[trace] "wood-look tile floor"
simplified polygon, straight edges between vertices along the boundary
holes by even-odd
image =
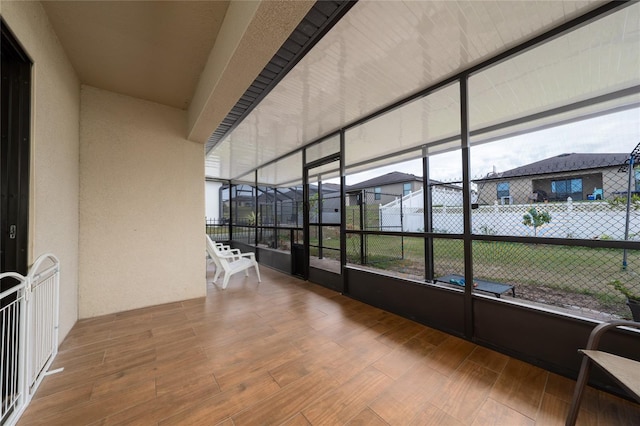
[[[262,267],[263,281],[259,286],[254,276],[235,275],[225,291],[209,282],[207,297],[79,321],[62,344],[52,369],[65,368],[62,372],[47,376],[18,424],[23,425],[278,425],[563,425],[575,382],[536,367],[353,300],[326,289]],[[593,425],[640,425],[640,405],[589,388],[577,423]]]

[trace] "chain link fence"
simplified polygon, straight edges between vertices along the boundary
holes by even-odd
[[[424,280],[424,239],[412,237],[381,235],[367,235],[347,234],[347,262],[358,265],[396,273],[396,275],[408,278]]]
[[[429,185],[429,194],[431,205],[431,220],[432,232],[439,233],[463,234],[463,207],[462,186],[460,182],[445,183],[441,182],[434,182]],[[380,204],[377,213],[380,231],[425,232],[425,207],[423,187],[416,191],[403,196],[397,195],[395,200],[385,204]],[[472,196],[472,202],[475,202],[475,196]]]
[[[336,261],[340,261],[340,226],[310,226],[309,231],[309,251],[311,256],[321,259],[331,259]]]
[[[640,242],[640,168],[623,170],[622,163],[608,166],[553,173],[548,170],[537,170],[524,173],[492,173],[470,181],[473,280],[513,286],[515,293],[505,292],[501,297],[515,299],[597,319],[631,318],[624,293],[640,295],[640,252],[634,244],[624,251],[618,241]],[[367,190],[348,192],[344,203],[346,222],[346,255],[348,263],[421,281],[438,280],[448,284],[444,277],[465,275],[463,234],[464,230],[463,186],[460,180],[449,182],[430,182],[426,196],[421,188],[414,192],[398,193]],[[252,216],[253,203],[240,192],[234,202],[233,240],[253,245],[257,238],[260,245],[290,251],[293,244],[302,244],[302,192],[296,189],[284,197],[274,190],[272,199],[258,200],[258,212]],[[322,196],[312,192],[309,199],[310,255],[313,259],[340,262],[340,193],[333,189],[323,190]],[[216,241],[228,238],[228,219],[218,222],[207,222],[207,231]],[[450,238],[443,238],[437,234],[449,234]],[[407,235],[389,235],[384,233],[398,233]],[[549,238],[559,242],[551,244]]]
[[[341,198],[340,191],[334,187],[329,187],[322,185],[322,192],[318,192],[317,188],[310,188],[311,194],[309,200],[309,250],[310,262],[312,266],[317,267],[339,273],[341,257],[340,234],[341,212]]]
[[[614,288],[617,282],[640,295],[640,250],[626,250],[627,266],[623,268],[624,250],[607,248],[593,248],[574,246],[539,244],[523,244],[512,242],[475,241],[473,247],[474,278],[515,285],[518,298],[541,304],[550,305],[598,319],[606,319],[610,317],[619,317],[630,318],[630,313],[625,305],[625,296]]]
[[[302,227],[303,223],[303,204],[301,200],[290,199],[286,199],[277,202],[277,213],[276,218],[278,226],[295,227]]]
[[[383,206],[399,202],[397,210],[402,211],[402,194],[396,194],[363,190],[356,193],[347,194],[346,230],[389,231],[402,232],[402,220],[396,221],[396,212],[384,215],[382,213]],[[406,265],[414,261],[405,258],[404,248],[409,243],[403,241],[410,237],[401,237],[370,235],[361,235],[347,234],[347,258],[349,262],[364,266],[371,265],[381,269],[387,269],[401,272],[408,270]]]
[[[606,247],[606,241],[640,241],[640,169],[620,171],[620,163],[607,168],[555,174],[546,173],[507,177],[496,174],[473,180],[470,185],[472,234],[484,238],[472,242],[474,280],[513,286],[517,299],[600,320],[631,317],[623,291],[640,296],[640,250]],[[451,182],[431,182],[428,197],[420,190],[405,195],[363,191],[350,196],[347,212],[347,230],[417,233],[426,232],[425,216],[433,233],[461,235],[464,231],[464,213],[461,181]],[[404,277],[423,280],[465,275],[463,240],[455,238],[433,238],[347,233],[347,258],[349,263],[373,268]],[[571,240],[571,244],[545,244],[536,242],[536,238],[553,238]],[[504,237],[526,237],[528,242],[505,241]],[[424,212],[425,198],[431,201],[431,209]],[[500,297],[509,298],[514,297],[510,291]],[[605,241],[604,245],[590,243],[595,240]],[[380,201],[383,196],[387,197],[386,203]]]
[[[640,169],[630,170],[622,164],[616,164],[605,168],[580,170],[568,173],[543,174],[539,169],[535,175],[511,176],[516,172],[503,175],[493,172],[486,177],[472,181],[477,193],[477,208],[473,210],[473,232],[477,234],[545,237],[549,238],[635,240],[640,242]]]

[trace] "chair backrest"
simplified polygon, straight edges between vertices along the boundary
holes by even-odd
[[[215,245],[209,236],[209,235],[205,234],[206,236],[206,245],[207,243],[206,249],[207,253],[213,261],[217,268],[222,268],[224,269],[218,256],[217,257],[217,252],[215,246]]]
[[[217,268],[221,268],[227,272],[230,268],[229,262],[224,258],[218,256],[219,251],[215,243],[213,242],[208,234],[205,234],[207,242],[207,252],[212,259],[215,264]]]
[[[208,234],[205,234],[206,238],[206,250],[208,255],[212,258],[214,258],[215,248],[215,246],[213,242]]]

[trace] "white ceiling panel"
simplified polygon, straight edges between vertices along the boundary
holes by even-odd
[[[410,152],[404,153],[400,155],[396,155],[391,158],[385,158],[367,162],[352,166],[347,167],[345,171],[347,178],[347,185],[359,182],[371,178],[368,174],[366,178],[359,177],[353,178],[352,176],[359,173],[385,166],[397,164],[423,157],[422,156],[422,150],[418,149]],[[458,141],[458,147],[461,145]]]
[[[543,45],[481,71],[469,79],[470,127],[472,131],[485,127],[524,117],[610,93],[640,86],[640,2],[601,19],[589,25],[557,38]],[[611,109],[611,101],[605,105],[595,105],[579,110],[580,115]],[[620,98],[613,106],[629,105],[629,99]]]
[[[640,93],[636,93],[631,95],[600,103],[596,105],[588,105],[584,107],[573,109],[550,116],[541,116],[530,121],[514,124],[510,126],[480,133],[471,137],[471,145],[477,145],[517,135],[529,133],[533,127],[538,130],[591,118],[602,116],[603,112],[612,113],[627,109],[634,109],[637,111],[640,106]],[[638,124],[640,127],[640,113],[637,113]]]
[[[283,158],[265,167],[260,168],[258,171],[258,183],[264,185],[283,187],[302,185],[302,171],[301,167],[302,161],[302,152],[298,152],[294,154]]]
[[[460,135],[460,119],[459,84],[455,83],[420,98],[348,130],[345,134],[345,162],[348,166],[424,145],[440,141],[444,139]]]
[[[381,108],[440,81],[601,5],[603,1],[565,1],[559,2],[523,1],[372,1],[360,0],[264,99],[234,131],[210,153],[220,164],[220,178],[234,178],[264,163],[296,150],[312,141],[329,134]]]
[[[335,181],[329,183],[339,183],[339,180],[335,180],[335,179],[340,177],[339,161],[335,161],[330,163],[324,164],[320,166],[309,169],[309,182],[316,183],[320,181],[325,182],[333,180]]]
[[[340,135],[335,135],[318,143],[316,143],[306,148],[305,153],[306,154],[305,158],[307,164],[321,159],[326,157],[340,152]]]

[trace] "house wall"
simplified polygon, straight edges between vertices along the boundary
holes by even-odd
[[[477,202],[482,205],[493,204],[497,197],[496,186],[496,182],[479,182],[477,185],[478,194],[478,198]]]
[[[187,119],[185,111],[83,85],[81,90],[80,165],[80,285],[79,316],[85,318],[148,306],[206,296],[204,241],[204,150],[203,145],[185,140]]]
[[[522,179],[509,179],[499,180],[495,182],[484,182],[479,185],[478,192],[478,203],[481,204],[492,205],[497,201],[500,205],[500,201],[497,197],[497,183],[502,182],[509,182],[510,184],[509,193],[512,198],[512,202],[517,204],[530,202],[529,196],[532,192],[531,178],[524,178]]]
[[[617,172],[618,167],[613,168],[578,171],[545,175],[538,175],[515,179],[507,179],[488,182],[483,182],[479,184],[479,203],[492,205],[497,199],[497,190],[496,186],[498,182],[510,181],[510,195],[512,196],[514,204],[526,203],[529,202],[529,196],[534,189],[544,189],[550,197],[551,195],[551,181],[561,178],[576,177],[583,177],[583,199],[587,200],[587,195],[593,192],[594,187],[603,188],[605,198],[609,197],[613,191],[626,191],[626,181],[622,174]],[[537,185],[532,185],[532,180],[537,182]]]
[[[54,253],[61,261],[59,338],[61,342],[78,319],[78,272],[79,216],[78,212],[79,198],[79,140],[80,82],[57,38],[40,3],[36,2],[17,2],[1,1],[0,5],[2,17],[33,61],[31,160],[29,252],[29,264],[33,263],[40,254]]]
[[[618,172],[619,167],[602,170],[602,175],[604,195],[605,198],[611,198],[614,192],[620,192],[625,193],[628,189],[628,173]]]
[[[386,204],[395,200],[403,196],[404,182],[399,183],[391,184],[381,186],[381,200],[374,200],[374,195],[373,195],[375,187],[366,188],[365,190],[367,194],[367,200],[366,200],[368,204]],[[421,183],[413,181],[414,182],[409,182],[413,185],[411,191],[414,192],[418,190],[422,187]]]
[[[603,189],[602,178],[602,173],[596,173],[594,174],[586,174],[582,175],[578,174],[570,174],[565,176],[568,178],[582,178],[582,200],[587,200],[587,196],[593,193],[596,188]],[[544,191],[548,194],[550,201],[566,201],[566,197],[561,197],[557,195],[552,194],[552,181],[557,181],[560,177],[558,174],[551,177],[546,177],[543,179],[533,179],[532,187]],[[576,201],[580,199],[577,197],[572,197]]]

